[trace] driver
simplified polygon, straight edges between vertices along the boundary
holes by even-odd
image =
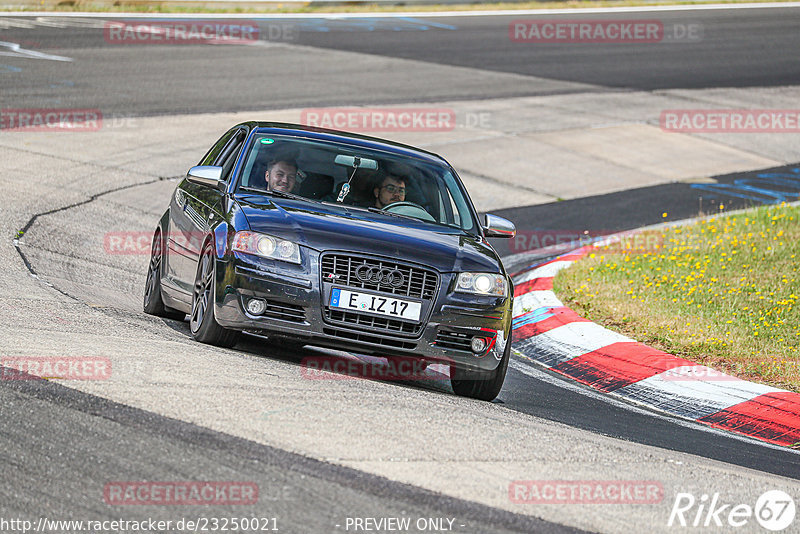
[[[275,191],[292,192],[297,182],[298,169],[297,164],[294,160],[286,159],[276,159],[269,162],[265,176],[266,182],[269,188]]]
[[[395,174],[387,174],[383,180],[373,191],[375,198],[375,202],[374,206],[381,209],[390,204],[397,202],[401,202],[405,200],[406,192],[406,185],[407,179]]]

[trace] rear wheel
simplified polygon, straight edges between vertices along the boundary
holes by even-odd
[[[497,368],[493,371],[469,371],[451,366],[451,385],[455,393],[460,396],[474,398],[480,400],[490,401],[496,398],[502,388],[507,370],[510,353],[511,341],[507,339],[503,357]]]
[[[152,244],[150,261],[148,269],[143,300],[143,309],[145,313],[156,316],[178,320],[183,320],[186,315],[184,312],[168,307],[164,304],[161,292],[160,274],[163,257],[163,242],[160,230],[156,230]]]
[[[190,318],[190,329],[193,336],[197,341],[204,343],[222,347],[232,347],[237,342],[240,332],[224,328],[218,324],[214,316],[214,257],[211,243],[207,242],[203,247],[198,266],[195,280]]]

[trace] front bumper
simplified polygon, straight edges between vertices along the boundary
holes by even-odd
[[[439,273],[434,297],[423,302],[421,319],[415,324],[402,321],[371,319],[376,316],[349,312],[345,321],[341,313],[328,307],[331,289],[335,287],[370,293],[371,291],[324,280],[320,272],[320,253],[304,248],[302,265],[297,265],[236,253],[223,259],[217,259],[216,272],[215,317],[222,327],[287,338],[304,343],[377,356],[414,358],[436,363],[447,363],[463,369],[492,371],[499,365],[510,336],[512,297],[491,297],[453,293],[455,273]],[[268,310],[260,316],[251,315],[244,306],[251,297],[266,300]],[[476,354],[470,349],[470,341],[475,336],[484,337],[487,347],[482,353]]]

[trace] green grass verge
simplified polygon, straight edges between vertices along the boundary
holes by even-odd
[[[77,12],[140,13],[206,13],[239,14],[304,13],[382,13],[499,10],[558,9],[604,7],[655,6],[672,5],[699,5],[711,3],[753,3],[790,2],[795,0],[730,0],[726,1],[706,0],[668,0],[664,1],[630,0],[572,0],[568,1],[550,0],[511,2],[421,5],[415,4],[396,5],[343,0],[340,5],[301,3],[283,3],[277,0],[268,5],[252,7],[232,6],[188,6],[172,4],[167,0],[160,4],[157,0],[138,2],[117,1],[106,3],[87,0],[48,0],[36,5],[8,5],[0,6],[0,11],[24,11],[37,12],[44,11]],[[197,0],[196,4],[202,4],[204,0]],[[209,4],[213,4],[215,0],[209,0]]]
[[[651,346],[738,377],[800,392],[800,283],[797,278],[800,261],[800,206],[781,205],[764,207],[733,215],[701,220],[692,224],[662,231],[647,232],[625,241],[600,248],[594,254],[559,273],[555,280],[554,289],[563,302],[585,317]]]

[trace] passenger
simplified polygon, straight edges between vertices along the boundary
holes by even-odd
[[[297,182],[298,169],[297,164],[294,160],[280,159],[276,159],[269,162],[265,176],[268,189],[275,191],[292,192]]]

